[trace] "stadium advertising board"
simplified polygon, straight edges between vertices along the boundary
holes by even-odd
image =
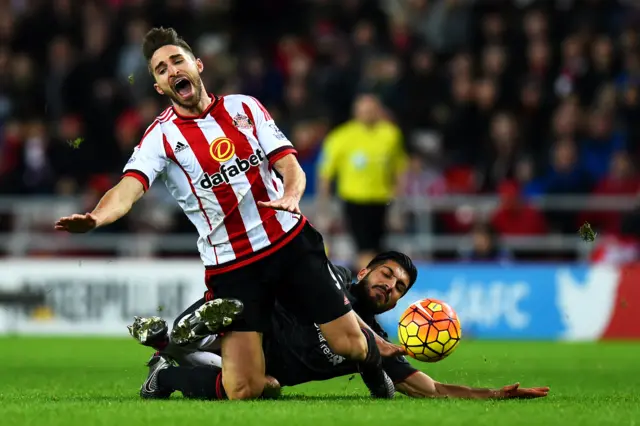
[[[419,265],[419,279],[409,293],[394,310],[381,316],[379,320],[392,337],[396,336],[398,319],[406,307],[415,300],[429,297],[447,301],[457,312],[462,323],[463,338],[494,339],[592,340],[603,338],[640,338],[640,285],[640,265],[621,268],[566,265],[424,265]],[[158,315],[171,319],[204,294],[203,269],[199,261],[154,261],[126,260],[40,261],[15,261],[0,263],[0,302],[25,292],[39,296],[41,304],[0,304],[0,334],[79,334],[127,336],[126,326],[135,315],[147,316]]]
[[[157,315],[172,319],[204,294],[204,274],[201,262],[143,261],[98,261],[94,260],[72,261],[15,261],[0,264],[0,292],[6,294],[27,292],[44,297],[44,304],[40,306],[3,305],[0,309],[0,333],[59,334],[78,334],[127,335],[126,325],[130,324],[134,315],[146,316]]]
[[[640,338],[640,286],[636,285],[640,276],[640,266],[630,266],[622,268],[603,266],[549,265],[453,265],[420,265],[417,281],[410,293],[395,309],[381,316],[381,323],[392,337],[396,335],[397,321],[404,310],[414,301],[428,297],[443,300],[455,309],[461,321],[463,338],[494,339],[527,339],[585,341],[606,338]]]

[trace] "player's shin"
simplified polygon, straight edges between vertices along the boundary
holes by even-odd
[[[261,396],[266,384],[265,373],[266,369],[262,343],[262,335],[256,332],[238,332],[234,331],[225,334],[222,340],[223,385],[230,400],[241,399],[253,399]]]
[[[158,376],[158,384],[164,389],[170,389],[176,391],[180,391],[184,397],[194,399],[221,400],[228,399],[226,392],[222,383],[222,370],[217,367],[206,366],[186,367],[181,366],[179,367],[170,367],[160,372]],[[280,386],[276,379],[267,376],[265,388],[262,394],[262,398],[269,399],[276,399],[280,394]]]
[[[222,385],[222,370],[217,367],[207,367],[203,366],[193,367],[188,367],[181,366],[177,367],[170,367],[160,372],[158,376],[158,383],[164,388],[179,391],[187,398],[200,399],[227,399],[227,396]]]

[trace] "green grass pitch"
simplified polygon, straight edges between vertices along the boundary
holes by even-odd
[[[437,364],[417,364],[439,381],[479,386],[497,387],[518,381],[524,386],[547,385],[551,387],[550,397],[541,400],[507,401],[418,400],[400,396],[392,401],[376,401],[369,399],[359,377],[348,377],[285,389],[282,401],[223,402],[189,401],[176,394],[170,401],[143,401],[138,398],[138,389],[146,374],[145,362],[151,352],[130,340],[112,339],[0,337],[0,424],[9,426],[186,425],[258,425],[262,426],[317,425],[494,425],[498,424],[533,425],[640,425],[640,343],[567,344],[528,342],[486,342],[464,341],[451,357]]]

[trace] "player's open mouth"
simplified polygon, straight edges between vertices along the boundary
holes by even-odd
[[[173,84],[174,90],[181,98],[186,99],[193,95],[193,86],[187,77],[180,77],[175,80]]]

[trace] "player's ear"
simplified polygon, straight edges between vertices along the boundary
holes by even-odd
[[[199,73],[202,73],[204,68],[204,65],[201,59],[200,58],[196,58],[196,66],[197,68]]]
[[[157,83],[154,83],[154,87],[158,94],[163,95],[164,95],[164,92]]]
[[[370,271],[370,269],[366,268],[364,268],[360,270],[357,275],[357,280],[359,281],[363,279]]]

